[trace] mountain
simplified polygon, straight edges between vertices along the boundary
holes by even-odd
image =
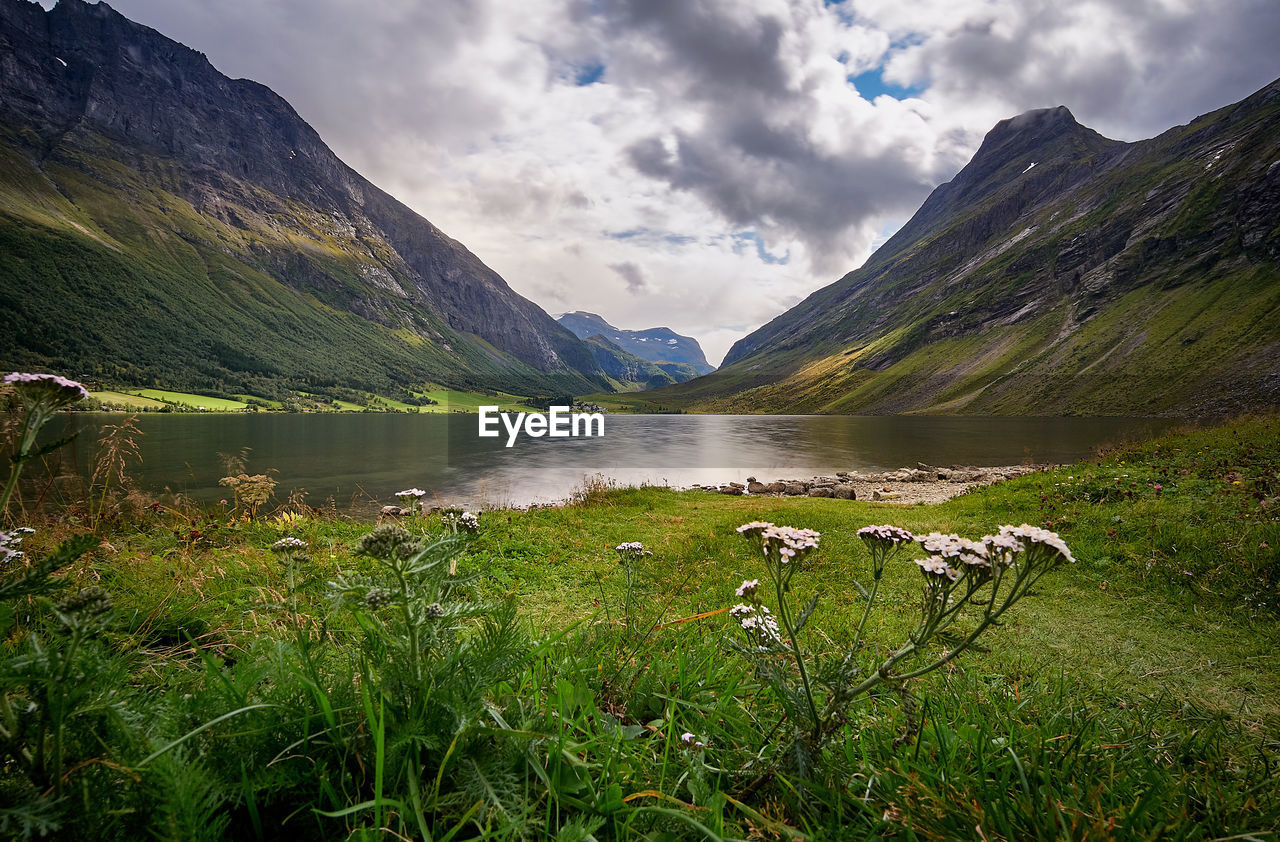
[[[724,412],[1060,414],[1215,414],[1280,404],[1280,85],[1277,81],[1245,100],[1141,142],[1112,141],[1079,124],[1064,107],[1029,112],[995,125],[961,173],[934,191],[911,220],[863,265],[738,342],[715,374],[653,393],[662,405]]]
[[[701,375],[716,370],[707,361],[701,348],[696,339],[678,334],[664,327],[636,331],[619,329],[611,325],[598,315],[582,311],[575,311],[560,315],[557,320],[582,340],[598,333],[620,348],[645,360],[660,363],[683,363],[693,367]]]
[[[429,381],[451,387],[503,389],[519,393],[594,391],[609,386],[590,349],[457,242],[345,165],[288,103],[263,85],[221,75],[203,55],[123,17],[104,3],[63,0],[48,12],[28,0],[0,0],[0,318],[7,327],[0,339],[0,366],[41,367],[119,381],[266,393],[285,387],[391,389]]]
[[[602,334],[592,334],[583,340],[593,351],[597,363],[611,380],[616,391],[637,391],[657,388],[694,379],[700,375],[699,371],[688,363],[653,362],[624,350]]]

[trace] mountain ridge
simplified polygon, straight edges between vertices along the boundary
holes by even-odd
[[[665,405],[705,411],[1038,413],[1043,414],[1176,414],[1235,411],[1280,402],[1280,230],[1273,225],[1280,207],[1280,87],[1279,81],[1236,103],[1142,142],[1111,141],[1077,123],[1066,108],[1040,109],[996,124],[958,176],[936,188],[910,221],[862,265],[734,344],[720,370],[697,381],[655,391],[653,400]]]
[[[215,360],[181,382],[209,381],[244,388],[275,377],[297,385],[316,380],[370,381],[373,386],[422,382],[544,391],[592,391],[609,386],[590,349],[510,286],[470,251],[343,163],[285,100],[258,82],[228,79],[198,53],[120,15],[107,5],[64,0],[47,12],[26,0],[0,0],[0,145],[8,174],[0,177],[0,216],[6,235],[0,255],[0,309],[18,324],[36,324],[0,353],[7,365],[71,365],[134,381],[154,380],[156,350],[172,346],[172,368]],[[129,301],[94,295],[85,277],[67,278],[50,255],[83,249],[97,254]],[[28,288],[39,279],[74,309],[80,337],[45,319]],[[188,318],[212,294],[234,312],[235,330],[213,331],[207,319]],[[151,341],[148,355],[128,353],[129,337],[111,327],[136,315],[140,302],[151,321],[133,324]],[[225,346],[236,354],[234,333],[255,335],[240,353],[258,361],[247,376],[213,350]],[[319,328],[283,331],[272,311],[282,310]],[[307,359],[317,355],[351,358],[357,372]],[[102,333],[103,359],[95,362],[85,335]],[[93,308],[107,308],[100,325],[90,323]],[[186,331],[168,331],[165,318],[181,321]]]
[[[691,366],[701,375],[716,370],[707,361],[699,343],[695,338],[679,334],[666,327],[632,330],[617,328],[597,314],[584,311],[571,311],[554,317],[559,323],[584,340],[593,335],[603,335],[619,348],[653,363],[678,363]]]

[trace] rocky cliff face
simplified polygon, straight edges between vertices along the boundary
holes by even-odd
[[[122,17],[105,3],[62,0],[49,13],[27,0],[0,0],[0,139],[16,172],[0,186],[8,195],[0,201],[10,224],[37,225],[60,236],[83,237],[144,262],[155,260],[155,239],[171,233],[200,252],[224,255],[256,277],[265,275],[303,296],[368,321],[370,335],[400,335],[409,367],[415,353],[422,357],[421,376],[441,381],[460,371],[479,382],[505,370],[516,380],[533,372],[563,380],[562,388],[598,388],[604,383],[591,351],[461,245],[344,165],[284,100],[257,82],[227,79],[200,54]],[[22,280],[11,264],[10,279]],[[145,237],[137,229],[158,228]]]
[[[705,374],[715,370],[707,361],[701,348],[696,339],[678,334],[666,327],[653,328],[644,330],[627,330],[614,327],[597,314],[581,311],[575,311],[558,316],[558,322],[582,339],[599,334],[621,349],[651,362],[660,363],[679,363],[693,367],[698,374]],[[677,378],[677,381],[690,378]]]
[[[1280,403],[1280,128],[1280,83],[1274,83],[1246,100],[1140,143],[1113,142],[1078,124],[1065,107],[1034,111],[997,124],[965,169],[931,195],[911,221],[859,268],[735,344],[718,373],[659,393],[664,403],[724,411],[893,412],[912,411],[1045,414],[1202,414]]]

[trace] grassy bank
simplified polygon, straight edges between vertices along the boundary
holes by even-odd
[[[100,408],[147,412],[236,412],[253,411],[324,412],[395,412],[422,413],[477,412],[481,405],[498,405],[501,411],[528,411],[533,408],[524,403],[527,397],[501,392],[490,394],[429,387],[419,391],[404,391],[400,399],[372,393],[358,393],[352,390],[342,390],[343,398],[300,392],[289,393],[282,399],[271,399],[245,394],[224,397],[160,389],[102,389],[91,392],[91,398]]]
[[[818,499],[755,499],[648,488],[586,491],[575,506],[482,513],[480,531],[445,538],[411,571],[354,552],[372,525],[288,504],[256,521],[111,492],[39,524],[22,548],[38,560],[71,535],[93,530],[101,543],[57,569],[55,581],[104,588],[114,606],[91,625],[65,603],[66,593],[6,600],[13,610],[0,658],[6,762],[0,774],[0,821],[5,832],[32,835],[47,827],[74,838],[275,838],[283,827],[296,838],[840,839],[882,836],[909,838],[1272,838],[1280,823],[1280,635],[1276,597],[1280,582],[1280,424],[1267,417],[1165,438],[923,507]],[[864,677],[913,630],[921,612],[921,569],[904,553],[888,564],[862,639],[854,646],[872,563],[856,529],[873,522],[977,537],[1007,523],[1039,524],[1061,533],[1077,559],[1050,572],[960,658],[903,686],[888,682],[844,711],[821,742],[806,742],[794,701],[772,692],[773,678],[797,687],[796,663],[785,654],[753,656],[726,612],[744,579],[767,579],[759,555],[734,529],[755,519],[819,529],[822,542],[791,583],[796,605],[818,600],[800,640],[814,665],[850,658]],[[413,536],[442,534],[440,518],[403,521]],[[614,546],[632,540],[654,553],[622,564]],[[307,542],[305,554],[268,549],[285,536]],[[819,697],[834,693],[815,668]],[[937,638],[930,654],[954,644]]]

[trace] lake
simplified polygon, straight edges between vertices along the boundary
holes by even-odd
[[[1106,445],[1149,438],[1182,422],[1164,418],[874,417],[823,416],[607,415],[603,438],[521,438],[509,449],[505,438],[478,438],[476,415],[340,414],[140,414],[137,418],[143,462],[131,471],[137,483],[148,492],[177,491],[208,503],[230,496],[217,482],[226,473],[219,455],[246,451],[249,474],[274,469],[279,500],[295,489],[305,490],[309,503],[317,506],[332,497],[341,508],[367,509],[394,502],[394,492],[414,486],[427,490],[432,501],[465,505],[522,505],[563,500],[595,474],[623,484],[657,484],[683,487],[757,477],[764,481],[835,473],[839,470],[888,470],[917,464],[994,466],[1035,462],[1065,463],[1087,458]],[[120,420],[120,413],[76,413],[48,426],[50,437],[77,430],[73,456],[83,474],[88,471],[102,426]]]

